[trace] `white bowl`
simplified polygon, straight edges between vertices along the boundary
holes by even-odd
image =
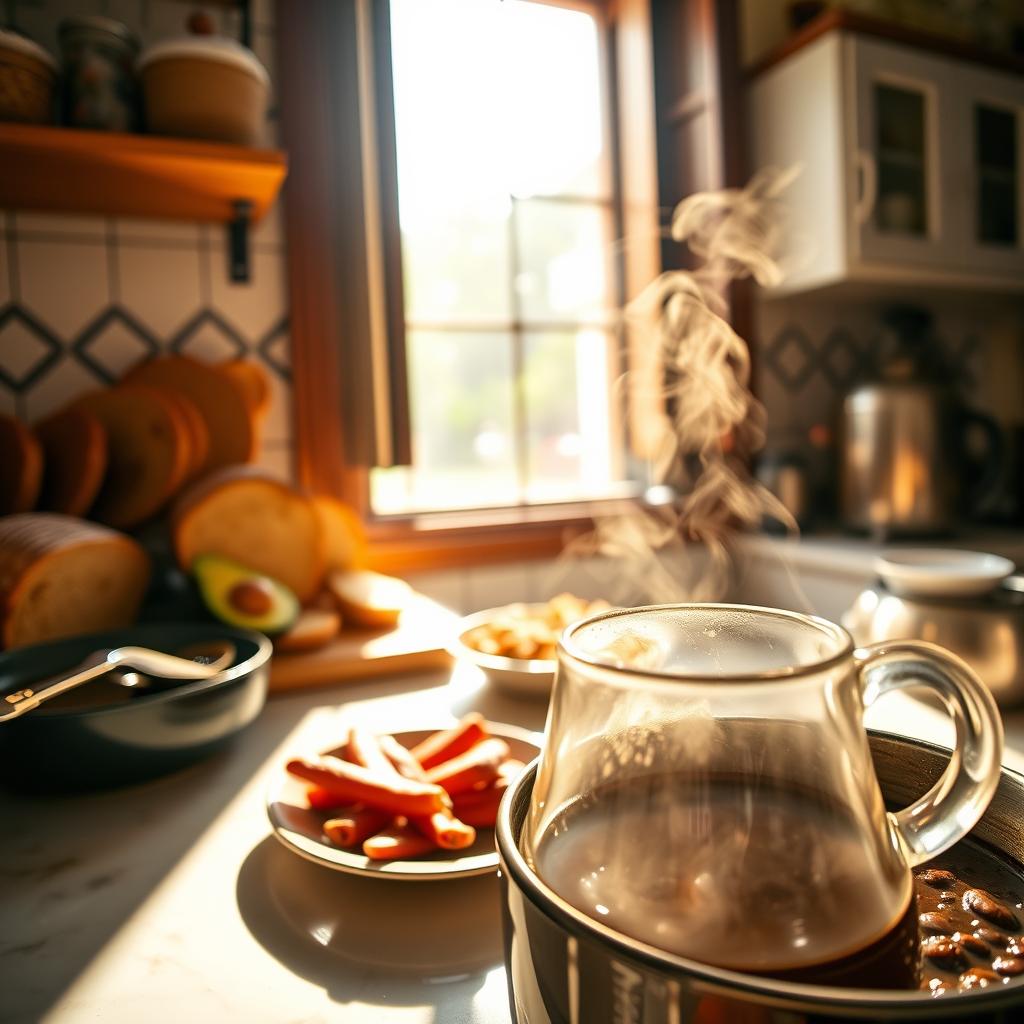
[[[519,659],[484,653],[466,644],[463,639],[467,633],[500,617],[508,614],[510,605],[482,611],[466,617],[461,621],[457,638],[450,648],[450,653],[456,658],[470,662],[480,668],[486,677],[496,688],[519,695],[548,698],[555,676],[557,661],[544,659]],[[526,612],[543,613],[547,607],[546,603],[522,604]]]
[[[890,549],[876,558],[875,569],[890,591],[901,596],[947,597],[978,596],[989,592],[1014,571],[1014,563],[1008,559],[997,555],[973,551],[933,548]]]

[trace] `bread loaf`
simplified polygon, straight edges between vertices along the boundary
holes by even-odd
[[[325,645],[335,637],[341,628],[341,617],[337,611],[312,608],[303,611],[289,630],[274,637],[275,650],[284,653],[317,649]]]
[[[152,359],[133,368],[123,378],[124,383],[178,391],[192,401],[206,425],[209,442],[208,453],[200,471],[207,472],[220,467],[251,461],[258,447],[257,416],[250,408],[241,390],[214,367],[185,356],[175,355]]]
[[[365,563],[367,542],[363,525],[353,508],[341,501],[327,496],[317,495],[312,498],[324,538],[325,562],[327,570],[339,569],[346,570],[360,567]]]
[[[250,408],[261,421],[268,411],[270,403],[270,387],[267,372],[260,364],[250,359],[236,358],[219,364],[214,368],[224,375],[239,389]]]
[[[107,463],[107,434],[99,418],[87,409],[69,408],[56,413],[36,425],[35,430],[44,450],[44,471],[38,509],[84,517],[95,501],[105,474]]]
[[[311,500],[291,487],[268,476],[255,467],[233,466],[213,473],[186,490],[175,504],[172,515],[172,537],[178,564],[188,572],[199,555],[219,555],[286,584],[304,604],[317,595],[324,573],[323,541],[318,519]]]
[[[77,400],[74,407],[84,409],[98,417],[106,431],[108,443],[108,466],[101,489],[91,513],[93,517],[113,527],[129,529],[143,522],[158,512],[182,483],[190,466],[190,447],[187,427],[175,404],[156,388],[120,386],[112,389],[93,392]]]
[[[0,515],[30,511],[34,507],[39,493],[43,467],[43,455],[39,442],[30,429],[13,417],[0,415]]]
[[[0,518],[0,637],[5,648],[24,646],[63,637],[128,626],[135,619],[149,579],[149,562],[141,546],[128,537],[101,526],[56,513],[29,513]]]

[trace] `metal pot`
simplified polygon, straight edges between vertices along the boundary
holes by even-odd
[[[512,1017],[516,1024],[658,1024],[729,1022],[740,1024],[823,1024],[834,1021],[859,1022],[926,1020],[934,1024],[965,1020],[978,1024],[1010,1024],[1024,1015],[1024,985],[995,986],[969,993],[943,996],[940,1003],[928,993],[828,988],[767,979],[716,968],[662,952],[609,929],[570,906],[540,880],[519,850],[520,836],[529,809],[537,763],[523,773],[502,802],[496,831],[501,867],[506,961]],[[876,772],[887,803],[903,807],[931,787],[947,766],[951,752],[944,748],[883,733],[869,734]],[[1024,777],[1004,769],[996,795],[971,835],[1015,861],[1024,843]]]
[[[1006,578],[1001,585],[982,597],[970,598],[929,598],[900,596],[893,593],[880,582],[861,593],[841,620],[860,646],[900,638],[935,642],[962,658],[986,684],[1000,706],[1008,708],[1024,704],[1024,576],[1017,575]]]
[[[979,507],[1000,482],[1002,459],[1002,431],[992,418],[962,406],[949,386],[905,378],[864,384],[845,397],[842,409],[842,442],[840,456],[840,499],[842,520],[846,526],[884,536],[895,534],[935,534],[951,530],[964,515]],[[976,467],[967,453],[967,437],[972,428],[981,430],[987,442],[983,463]]]

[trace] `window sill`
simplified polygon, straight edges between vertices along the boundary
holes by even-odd
[[[381,519],[368,524],[371,566],[381,571],[396,573],[543,558],[558,554],[570,540],[593,529],[593,516],[599,511],[610,512],[620,503],[614,501],[441,513],[398,519]]]

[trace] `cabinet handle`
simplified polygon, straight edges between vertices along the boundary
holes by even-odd
[[[873,212],[877,197],[877,167],[874,155],[864,150],[858,150],[856,154],[856,165],[860,184],[859,197],[854,208],[854,215],[857,224],[863,224],[870,218]]]

